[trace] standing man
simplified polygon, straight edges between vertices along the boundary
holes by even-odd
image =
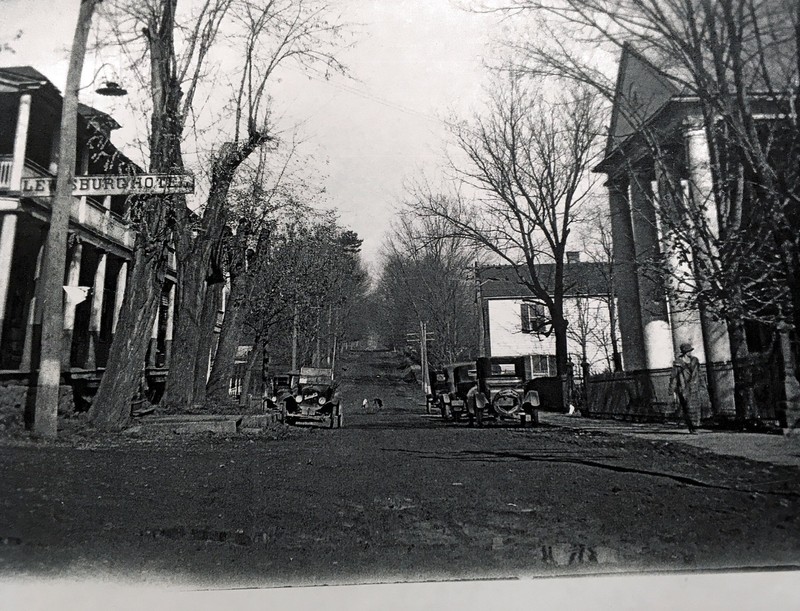
[[[679,346],[680,353],[674,362],[670,380],[670,391],[673,397],[680,407],[685,422],[690,433],[695,433],[696,429],[693,419],[693,413],[700,413],[703,400],[704,391],[699,360],[692,355],[693,347],[690,343],[684,343]]]

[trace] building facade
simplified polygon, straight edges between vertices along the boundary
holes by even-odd
[[[703,308],[688,306],[678,299],[682,287],[699,287],[704,280],[698,263],[706,247],[698,244],[689,256],[678,247],[677,229],[682,224],[701,224],[713,236],[718,233],[719,217],[714,202],[710,151],[699,100],[681,92],[641,56],[626,46],[622,54],[608,141],[604,158],[595,170],[606,175],[614,254],[614,274],[618,300],[622,350],[627,376],[612,385],[608,379],[598,386],[600,408],[612,413],[664,416],[675,410],[669,391],[669,371],[681,344],[692,343],[694,354],[704,366],[709,404],[702,408],[701,419],[735,418],[737,388],[732,361],[731,343],[726,323]],[[793,366],[787,336],[774,333],[757,323],[746,321],[747,349],[755,364],[764,365],[749,392],[754,392],[762,413],[758,416],[774,420],[778,404],[797,403],[799,393],[791,371]],[[692,219],[686,211],[692,201],[691,213],[703,217]]]
[[[52,201],[43,185],[56,175],[62,99],[57,89],[42,74],[30,67],[0,68],[0,402],[7,407],[19,407],[27,401],[28,387],[35,383],[42,318],[36,304],[41,302],[39,276],[46,256],[45,244]],[[64,276],[63,382],[77,392],[73,397],[67,397],[61,402],[68,406],[71,401],[80,408],[97,385],[105,365],[125,290],[135,234],[126,219],[127,196],[75,197],[70,217],[67,259]],[[120,126],[108,115],[82,104],[80,108],[75,175],[128,175],[141,171],[111,143],[111,132]],[[154,374],[168,366],[174,308],[174,272],[165,282],[159,316],[154,327],[148,364]]]
[[[506,265],[478,268],[478,282],[484,332],[484,345],[487,356],[502,357],[526,357],[526,378],[556,375],[556,360],[555,339],[550,331],[549,315],[544,304],[537,300],[520,280],[514,270]],[[576,369],[576,375],[580,375],[580,367],[585,360],[592,371],[597,372],[613,369],[613,347],[609,307],[611,296],[607,263],[581,262],[577,253],[570,253],[570,259],[565,265],[565,289],[564,316],[569,321],[568,342],[569,355]],[[538,265],[538,276],[546,280],[552,272],[553,265]]]

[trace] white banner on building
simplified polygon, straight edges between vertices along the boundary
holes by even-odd
[[[73,178],[73,196],[86,196],[130,195],[135,194],[146,195],[192,193],[194,189],[194,177],[190,175],[178,175],[153,174],[149,175],[97,175],[77,176]],[[41,197],[49,197],[53,195],[55,190],[55,178],[22,178],[21,185],[21,192],[22,196]]]

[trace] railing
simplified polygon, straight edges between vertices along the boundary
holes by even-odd
[[[13,155],[0,155],[0,190],[9,190],[11,187],[11,179],[13,164]],[[29,159],[26,159],[23,171],[23,177],[49,177],[53,175],[45,169]]]
[[[0,190],[6,190],[10,189],[13,160],[12,156],[0,156]]]
[[[110,209],[105,207],[102,202],[94,198],[76,198],[73,203],[71,216],[83,225],[94,230],[115,242],[129,248],[133,247],[133,235],[128,224],[117,215],[113,214]]]

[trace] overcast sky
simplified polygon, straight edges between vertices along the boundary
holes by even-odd
[[[365,258],[373,261],[396,202],[402,197],[403,182],[421,169],[429,171],[439,162],[446,131],[441,119],[453,111],[461,115],[479,103],[486,78],[483,62],[494,25],[493,18],[464,12],[445,0],[335,0],[347,21],[360,24],[357,45],[342,56],[355,80],[336,78],[330,81],[308,78],[295,68],[280,73],[280,83],[273,85],[273,96],[285,127],[301,122],[306,153],[313,156],[312,173],[325,176],[330,206],[340,210],[342,221],[363,236]],[[67,51],[76,19],[79,0],[0,0],[3,13],[0,40],[9,40],[16,30],[22,30],[22,38],[13,43],[16,53],[0,53],[0,65],[30,65],[40,70],[62,91],[65,83]],[[89,88],[83,101],[112,112],[104,99],[92,94]],[[116,144],[125,149],[124,129],[115,136]],[[84,82],[92,79],[89,69],[85,71]],[[127,119],[114,113],[122,124]]]

